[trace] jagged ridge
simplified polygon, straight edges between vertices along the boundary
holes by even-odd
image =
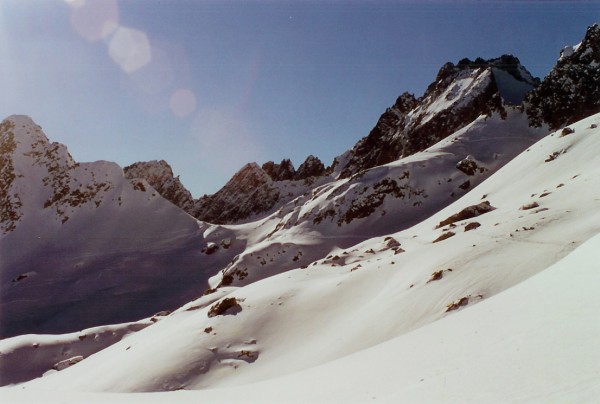
[[[179,176],[175,177],[169,164],[165,160],[155,161],[145,162],[138,162],[128,166],[123,169],[126,178],[131,179],[144,179],[164,198],[168,200],[177,206],[187,211],[192,209],[194,201],[190,192],[184,187],[179,178]]]
[[[551,128],[556,129],[576,121],[600,111],[600,25],[594,24],[587,29],[584,39],[579,45],[566,47],[561,51],[561,55],[556,65],[544,79],[540,86],[529,94],[526,100],[526,109],[532,125],[539,126],[546,122]]]
[[[471,122],[481,115],[491,115],[494,111],[504,114],[504,104],[519,104],[526,93],[538,83],[520,63],[516,56],[504,55],[499,58],[487,60],[479,58],[474,61],[463,59],[456,65],[447,62],[439,71],[434,82],[429,85],[423,96],[417,99],[412,94],[404,93],[397,99],[395,104],[384,113],[368,136],[362,139],[355,145],[347,162],[341,170],[340,178],[345,178],[365,169],[384,164],[413,154],[430,146]]]

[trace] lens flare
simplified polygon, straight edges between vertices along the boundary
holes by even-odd
[[[71,24],[76,32],[85,39],[91,42],[106,38],[114,32],[119,27],[119,12],[118,5],[116,0],[89,0],[85,1],[81,0],[71,0],[66,3],[72,7],[70,18]]]
[[[151,60],[152,55],[151,48],[147,35],[142,31],[126,27],[120,26],[109,40],[108,51],[110,56],[116,64],[122,68],[127,73],[132,73],[147,65]]]
[[[196,108],[196,98],[194,94],[191,90],[187,89],[178,89],[172,94],[169,104],[171,109],[174,114],[179,117],[184,117],[192,113]]]

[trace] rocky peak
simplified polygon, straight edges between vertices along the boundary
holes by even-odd
[[[572,46],[567,46],[562,49],[557,64],[558,65],[565,63],[572,63],[575,61],[579,63],[590,64],[600,62],[600,24],[595,24],[587,28],[584,38],[579,44]]]
[[[290,159],[283,159],[280,164],[277,164],[272,161],[268,161],[262,165],[262,170],[274,181],[303,180],[308,178],[321,176],[325,174],[325,168],[322,162],[316,157],[312,155],[309,155],[296,171]]]
[[[316,177],[321,176],[325,174],[325,168],[322,162],[316,157],[310,154],[303,163],[299,167],[295,175],[295,180],[302,180],[307,179],[311,177]]]
[[[13,115],[0,123],[0,209],[1,213],[0,233],[9,233],[17,229],[21,222],[41,212],[44,217],[54,219],[54,224],[63,225],[83,210],[95,209],[108,202],[107,195],[115,190],[115,183],[122,179],[122,171],[116,164],[100,161],[95,163],[79,164],[72,158],[65,145],[55,142],[50,142],[39,126],[26,116]]]
[[[537,88],[528,95],[526,101],[526,110],[532,125],[539,126],[546,123],[553,129],[557,129],[595,113],[600,112],[600,25],[594,24],[587,29],[584,39],[580,44],[563,48],[556,65]]]
[[[20,148],[25,152],[33,147],[34,144],[45,145],[49,145],[50,141],[43,132],[41,127],[34,122],[29,116],[23,115],[11,115],[2,122],[3,128],[7,128],[10,127],[16,142],[21,145]],[[6,130],[2,133],[7,134]]]
[[[252,162],[247,164],[240,169],[225,186],[224,188],[228,188],[235,187],[245,192],[250,191],[254,188],[263,185],[272,183],[270,176],[256,163]]]
[[[279,191],[273,185],[273,180],[257,163],[248,163],[229,180],[226,185],[213,195],[205,195],[196,201],[190,213],[198,219],[212,223],[233,223],[257,214],[265,212],[272,208],[279,198]]]
[[[475,60],[463,59],[456,65],[449,62],[443,65],[439,71],[434,82],[429,85],[423,96],[417,99],[412,94],[404,93],[398,98],[393,106],[386,110],[370,133],[356,144],[349,154],[336,160],[344,164],[339,170],[341,179],[347,177],[366,169],[391,162],[423,150],[468,124],[481,115],[490,115],[495,112],[505,115],[505,104],[520,104],[526,93],[536,86],[537,82],[515,56],[504,55],[498,58],[487,60],[480,58]]]
[[[292,180],[296,174],[293,164],[290,159],[283,159],[280,164],[277,164],[272,161],[269,161],[263,164],[262,168],[272,180],[277,181]]]
[[[124,168],[125,177],[129,179],[145,179],[161,196],[177,206],[187,211],[193,208],[194,201],[190,192],[184,187],[179,178],[179,176],[175,177],[169,164],[165,160],[155,161],[145,162],[138,162]]]
[[[231,224],[253,219],[260,215],[268,214],[289,201],[303,194],[316,183],[323,183],[332,177],[327,176],[323,163],[317,157],[310,155],[300,166],[297,172],[289,159],[284,159],[279,165],[269,161],[261,167],[254,163],[247,164],[234,175],[223,188],[213,195],[207,195],[197,200],[189,213],[201,220],[217,224]]]

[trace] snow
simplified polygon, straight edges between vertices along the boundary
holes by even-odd
[[[44,396],[47,401],[85,402],[120,401],[141,397],[149,402],[244,402],[250,397],[256,402],[363,402],[369,400],[421,402],[452,401],[467,402],[586,401],[600,394],[596,381],[600,370],[597,313],[600,299],[595,291],[600,227],[600,135],[598,114],[570,126],[575,132],[565,136],[553,133],[531,146],[460,199],[412,227],[341,247],[338,240],[315,234],[318,227],[294,226],[281,233],[277,242],[259,237],[244,256],[260,253],[262,259],[285,255],[285,262],[300,249],[308,255],[314,248],[318,257],[303,268],[286,267],[272,273],[273,268],[236,287],[225,287],[191,302],[151,325],[67,368],[15,387],[0,389],[0,396],[18,403]],[[477,125],[493,127],[502,121],[481,119],[419,156],[387,165],[365,175],[363,181],[372,181],[380,170],[391,170],[405,163],[431,165],[434,159],[447,155],[441,151],[464,146],[457,138],[494,150],[493,138],[503,132],[476,130]],[[251,225],[202,228],[204,235],[223,240],[254,227],[262,235],[269,218]],[[495,209],[476,217],[438,228],[444,219],[486,199]],[[224,297],[235,297],[241,309],[212,317],[207,312]],[[156,392],[181,389],[202,390],[137,396],[104,394],[119,392]],[[447,313],[447,306],[466,298],[467,304]],[[456,234],[442,242],[431,242],[449,230]],[[463,158],[481,149],[471,148],[455,153]],[[399,242],[402,250],[393,250],[388,236]],[[477,229],[465,232],[466,224],[479,222]],[[444,276],[432,282],[432,275],[441,270]],[[336,187],[324,186],[323,194],[330,194]],[[519,141],[517,133],[505,135]],[[523,209],[534,201],[536,208]]]
[[[528,280],[470,309],[347,357],[291,375],[242,386],[197,391],[130,395],[126,394],[96,394],[39,389],[28,386],[0,389],[2,402],[23,403],[41,400],[47,403],[103,402],[124,403],[133,400],[147,403],[236,402],[321,402],[336,403],[376,401],[392,402],[593,402],[600,394],[600,350],[597,341],[600,336],[600,325],[597,321],[600,299],[596,289],[600,276],[595,263],[600,260],[600,236],[595,236],[559,262]]]
[[[489,86],[491,79],[491,72],[488,70],[477,69],[473,70],[463,70],[456,79],[454,84],[450,86],[440,95],[430,100],[425,100],[425,108],[420,108],[412,113],[412,119],[423,116],[421,123],[422,125],[432,119],[435,115],[451,107],[458,108],[468,105],[471,100],[483,91]]]
[[[0,340],[0,354],[2,359],[0,363],[0,380],[3,385],[23,382],[41,376],[48,371],[53,372],[54,365],[59,363],[67,357],[86,357],[107,347],[119,341],[131,333],[138,331],[154,323],[148,319],[136,322],[91,328],[74,333],[59,335],[26,335]]]
[[[144,181],[125,179],[121,168],[114,163],[102,161],[80,164],[73,161],[65,146],[49,142],[39,127],[28,117],[14,116],[7,119],[13,123],[16,149],[12,155],[15,177],[9,192],[18,196],[22,205],[18,208],[21,215],[12,232],[0,232],[0,309],[2,313],[0,334],[4,337],[32,332],[33,323],[39,332],[69,332],[98,325],[132,321],[162,310],[173,310],[202,293],[209,278],[245,247],[245,241],[228,230],[213,231],[215,241],[202,235],[209,226],[199,222],[161,197]],[[225,237],[235,240],[230,248],[210,256],[203,254],[202,249],[210,242],[218,242]],[[111,306],[104,305],[106,299],[111,299]]]
[[[571,56],[579,49],[582,43],[583,42],[581,42],[576,45],[566,46],[561,50],[559,60],[570,57]]]
[[[519,153],[547,133],[545,128],[529,129],[526,116],[516,110],[508,109],[507,118],[501,119],[497,114],[490,118],[482,116],[469,125],[425,151],[389,164],[368,170],[360,175],[316,187],[313,191],[292,201],[267,218],[253,225],[253,236],[249,236],[247,249],[239,255],[224,270],[234,276],[234,285],[239,286],[298,267],[310,265],[314,261],[326,256],[335,248],[347,248],[370,237],[383,236],[408,228],[456,200],[467,191],[459,187],[468,181],[470,187],[474,187]],[[480,164],[481,171],[470,177],[457,169],[455,165],[469,155]],[[372,211],[366,218],[352,213],[364,208]],[[218,275],[211,279],[211,287],[216,286],[222,277]]]
[[[492,70],[500,95],[505,102],[513,105],[519,105],[524,99],[526,94],[534,88],[533,82],[521,81],[517,80],[509,73],[504,70],[496,68],[492,68]],[[521,68],[519,73],[525,74],[528,79],[532,78],[528,73]]]

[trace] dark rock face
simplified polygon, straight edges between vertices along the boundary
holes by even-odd
[[[174,176],[172,169],[166,161],[160,160],[161,161],[138,162],[124,168],[125,177],[129,179],[145,179],[161,196],[182,209],[188,211],[192,208],[194,201],[190,192],[184,187],[179,178]]]
[[[295,169],[292,162],[288,159],[283,159],[280,164],[276,164],[272,161],[268,161],[262,165],[262,168],[273,181],[302,180],[312,177],[317,177],[325,175],[325,168],[322,162],[316,157],[310,154],[303,163],[299,167],[297,171]]]
[[[263,164],[262,168],[255,163],[248,164],[235,174],[229,182],[215,194],[198,199],[188,213],[200,220],[218,224],[226,224],[237,223],[255,216],[269,212],[300,194],[304,193],[317,178],[322,178],[326,173],[325,167],[319,159],[311,155],[302,163],[297,172],[289,159],[284,159],[280,164],[276,164],[271,161]]]
[[[236,173],[228,183],[215,194],[198,199],[190,213],[198,219],[212,223],[233,223],[257,214],[269,211],[279,199],[280,195],[278,190],[273,184],[272,178],[260,167],[255,163],[249,163]]]
[[[274,181],[279,181],[292,180],[294,177],[296,172],[292,162],[288,159],[283,159],[280,164],[276,164],[272,161],[263,164],[262,168],[267,175]]]
[[[481,115],[490,115],[495,111],[505,115],[503,104],[522,101],[526,92],[534,88],[537,82],[514,56],[505,55],[496,59],[484,60],[479,58],[474,61],[463,59],[456,65],[447,62],[440,70],[435,80],[427,89],[424,95],[418,99],[407,93],[402,94],[396,101],[379,119],[372,131],[355,145],[346,164],[340,171],[340,178],[346,178],[362,170],[387,163],[423,150],[468,124]],[[511,98],[506,100],[503,96]]]
[[[486,171],[486,167],[480,167],[478,163],[471,156],[467,156],[466,158],[462,160],[457,163],[456,168],[464,173],[469,176],[476,175],[478,173],[482,173]]]
[[[299,167],[295,175],[295,180],[302,180],[307,179],[311,177],[317,177],[321,176],[325,174],[325,168],[322,162],[316,157],[310,154],[303,163]]]
[[[341,172],[340,177],[343,178],[348,177],[361,170],[383,164],[397,159],[398,155],[398,147],[386,147],[391,141],[398,128],[406,126],[407,115],[417,104],[417,99],[411,94],[406,92],[398,97],[394,105],[386,110],[381,116],[375,126],[368,135],[362,139],[353,147],[351,159]]]
[[[583,41],[577,46],[564,48],[556,65],[544,79],[539,87],[530,93],[526,99],[526,110],[529,116],[530,122],[533,126],[540,126],[545,122],[554,130],[593,114],[600,112],[600,25],[595,24],[588,28]]]
[[[22,215],[20,211],[22,203],[18,194],[11,194],[10,190],[17,174],[14,171],[12,158],[16,148],[16,144],[13,131],[14,127],[14,123],[7,119],[0,124],[0,214],[2,218],[0,222],[0,232],[7,233],[15,229]]]

